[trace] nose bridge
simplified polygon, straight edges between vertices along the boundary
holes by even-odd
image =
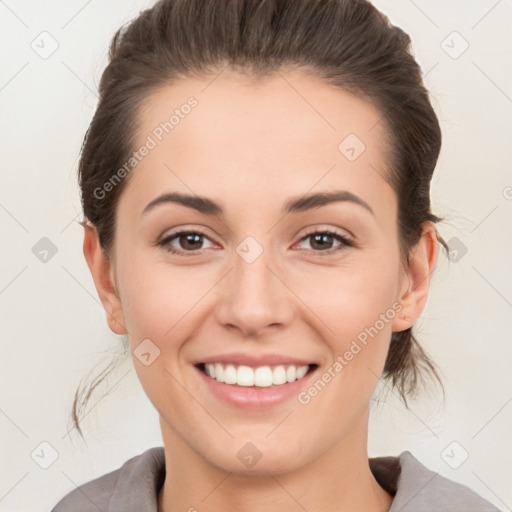
[[[222,323],[235,325],[246,332],[255,332],[270,325],[285,323],[289,320],[290,304],[286,296],[288,290],[274,273],[279,266],[276,263],[270,243],[271,237],[267,237],[264,242],[248,236],[236,247],[233,259],[233,268],[222,294],[221,305],[219,312],[219,319]]]

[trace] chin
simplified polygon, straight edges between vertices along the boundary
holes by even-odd
[[[272,428],[258,435],[235,436],[227,441],[227,447],[216,443],[214,451],[211,450],[211,444],[208,448],[208,453],[204,453],[203,457],[222,470],[245,475],[262,475],[286,473],[294,470],[307,462],[298,457],[299,452],[305,458],[304,449],[305,440],[296,439],[298,445],[303,445],[300,451],[291,440],[289,434],[279,436],[276,432],[269,435],[275,439],[265,438]]]

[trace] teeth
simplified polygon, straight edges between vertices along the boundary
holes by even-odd
[[[211,371],[212,375],[210,376],[215,376],[216,379],[220,382],[224,382],[224,372],[223,368],[221,364],[217,363],[213,368]]]
[[[296,371],[296,379],[300,379],[303,377],[304,377],[308,370],[309,366],[300,366],[302,367],[298,367]]]
[[[309,369],[309,365],[300,366],[298,367],[291,365],[286,368],[282,365],[271,368],[270,366],[263,366],[255,369],[243,365],[236,367],[230,364],[225,366],[219,363],[213,364],[205,364],[205,370],[206,374],[220,382],[242,386],[268,387],[274,385],[280,385],[300,379],[305,376]]]

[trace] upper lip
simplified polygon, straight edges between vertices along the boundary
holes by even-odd
[[[244,365],[251,367],[257,367],[269,365],[287,365],[303,366],[317,363],[310,360],[301,359],[290,356],[278,354],[265,354],[255,355],[239,353],[231,353],[229,354],[221,354],[207,357],[195,362],[196,365],[204,363],[205,364],[212,364],[217,363],[232,364],[236,366]]]

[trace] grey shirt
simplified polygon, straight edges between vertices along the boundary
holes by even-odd
[[[369,458],[370,469],[381,486],[395,498],[387,512],[501,512],[497,508],[464,485],[452,481],[430,470],[422,464],[408,451],[404,451],[397,457],[392,456]],[[165,480],[165,459],[163,447],[153,447],[125,462],[120,468],[88,482],[71,491],[60,500],[51,512],[157,512],[158,493]]]

